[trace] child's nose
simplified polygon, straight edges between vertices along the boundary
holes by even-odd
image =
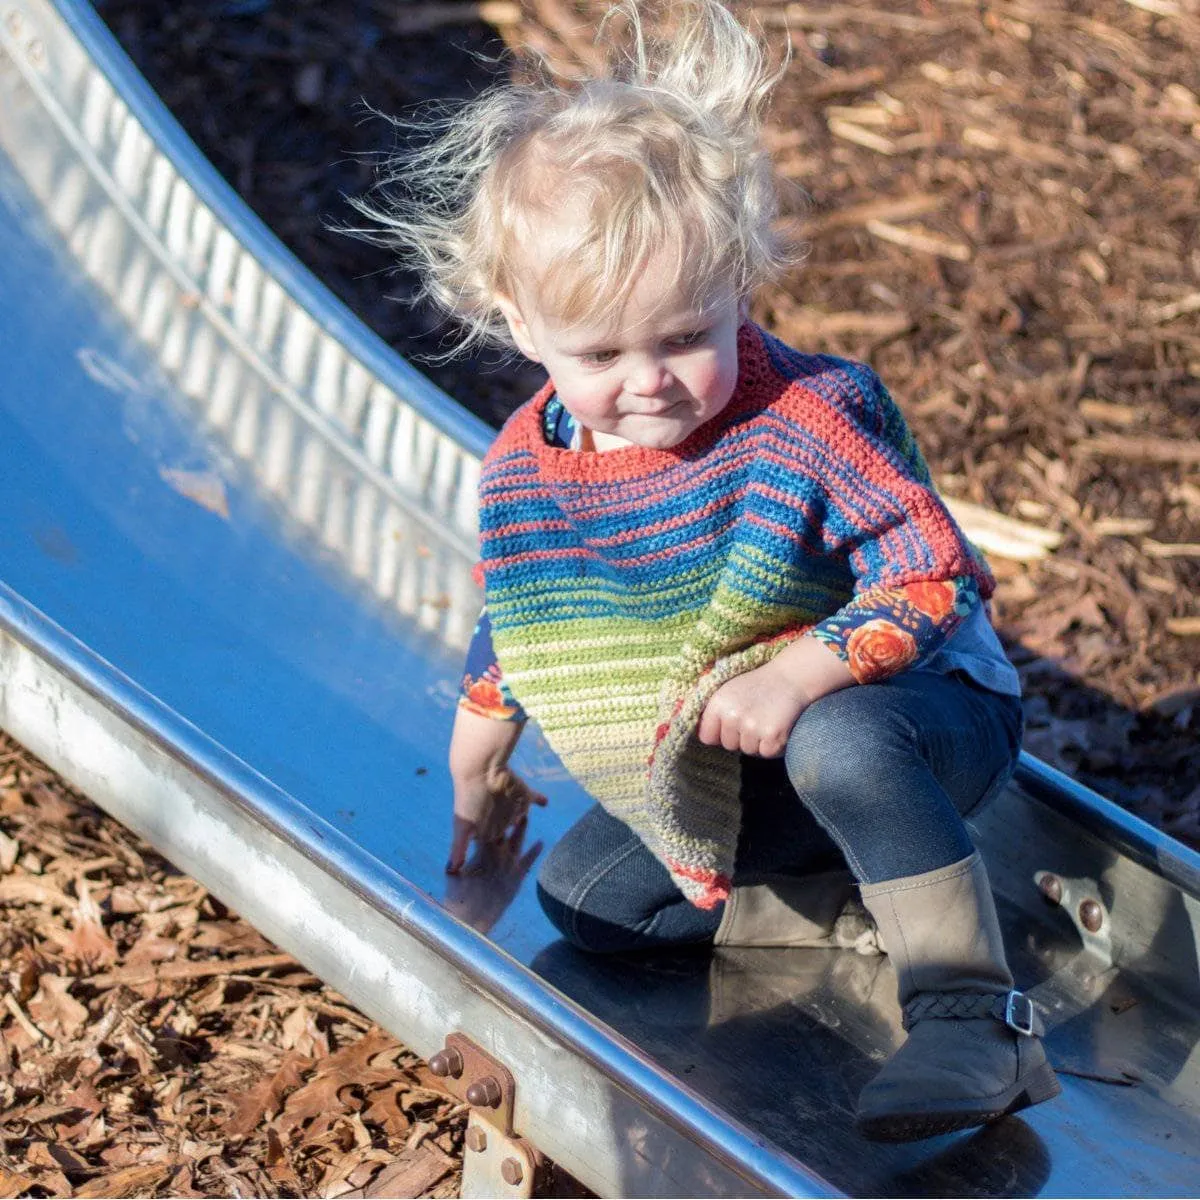
[[[649,359],[636,364],[627,379],[626,386],[627,390],[634,394],[646,396],[654,396],[669,388],[673,382],[673,377],[663,362]]]

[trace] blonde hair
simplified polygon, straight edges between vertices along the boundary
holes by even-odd
[[[599,76],[565,83],[553,81],[544,65],[532,83],[499,85],[446,114],[398,124],[425,137],[422,144],[391,159],[379,185],[382,203],[354,202],[374,228],[354,231],[392,248],[423,280],[420,294],[462,322],[467,334],[458,350],[482,342],[512,345],[495,298],[529,292],[562,320],[603,323],[620,317],[642,265],[668,247],[675,253],[676,282],[684,282],[697,305],[719,296],[748,297],[758,285],[778,275],[793,259],[772,228],[778,205],[774,173],[758,135],[768,95],[783,70],[769,67],[763,45],[716,0],[676,0],[662,10],[679,21],[668,35],[650,36],[643,21],[644,0],[625,0],[606,15],[596,40],[615,44]],[[568,207],[583,214],[536,281],[529,278],[530,238]],[[623,46],[612,36],[622,20],[628,28]]]

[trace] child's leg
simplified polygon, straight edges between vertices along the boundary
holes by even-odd
[[[587,812],[550,850],[539,872],[537,890],[542,907],[563,936],[578,947],[593,952],[615,952],[710,941],[718,925],[721,912],[699,910],[687,901],[662,865],[651,855],[635,832],[597,805]]]
[[[743,759],[743,818],[734,883],[749,882],[755,892],[738,907],[737,928],[731,919],[733,906],[706,912],[692,906],[638,837],[624,824],[597,806],[583,816],[550,851],[539,872],[538,896],[548,916],[564,936],[579,947],[596,952],[626,951],[718,940],[730,944],[807,944],[827,938],[852,889],[840,851],[812,816],[798,804],[781,760]],[[806,876],[797,887],[783,888],[783,899],[798,912],[774,902],[776,883]],[[849,922],[853,932],[860,932],[861,922]]]
[[[980,1124],[1055,1096],[1060,1090],[1040,1043],[1041,1025],[1029,1001],[1014,991],[986,871],[960,819],[1001,789],[1015,764],[1020,732],[1019,704],[954,678],[912,673],[883,684],[849,689],[817,702],[798,721],[787,749],[788,770],[799,795],[838,840],[861,882],[864,903],[874,916],[896,971],[908,1040],[860,1096],[858,1126],[868,1136],[886,1140],[910,1140]]]
[[[788,773],[799,797],[837,842],[860,883],[871,883],[932,870],[967,857],[975,850],[961,818],[999,794],[1015,766],[1021,735],[1021,702],[977,687],[954,676],[911,671],[879,684],[850,687],[822,698],[803,713],[792,732],[786,754]]]

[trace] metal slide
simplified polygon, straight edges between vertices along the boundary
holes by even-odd
[[[895,1147],[866,1144],[851,1129],[854,1095],[900,1036],[888,963],[843,952],[747,951],[624,962],[587,959],[557,942],[532,893],[534,837],[550,843],[586,808],[587,800],[531,736],[521,765],[552,798],[534,817],[527,854],[494,862],[483,880],[444,876],[449,801],[444,759],[462,653],[474,620],[474,481],[489,431],[391,353],[298,265],[201,158],[87,6],[70,0],[0,0],[0,725],[394,1033],[428,1057],[459,1032],[507,1066],[516,1081],[512,1128],[602,1195],[1172,1195],[1196,1193],[1199,1177],[1200,857],[1031,758],[976,830],[993,876],[1017,970],[1049,1013],[1049,1052],[1064,1072],[1062,1098],[978,1133]]]

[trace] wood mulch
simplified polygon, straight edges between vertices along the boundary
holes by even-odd
[[[780,172],[808,195],[789,198],[784,220],[810,245],[805,263],[756,300],[755,317],[799,346],[859,357],[875,365],[906,411],[943,490],[1060,536],[1052,552],[1024,561],[996,557],[996,619],[1026,687],[1027,748],[1196,847],[1200,839],[1200,0],[913,0],[746,6],[792,54],[768,133]],[[0,970],[0,1195],[442,1195],[454,1190],[463,1116],[416,1059],[183,876],[0,737]],[[588,57],[593,0],[402,3],[391,0],[99,0],[100,14],[206,154],[277,233],[366,322],[409,358],[435,353],[445,333],[433,316],[396,302],[412,289],[377,250],[328,230],[353,218],[342,196],[365,193],[395,133],[361,104],[396,114],[427,99],[461,96],[486,85],[505,46],[535,45],[566,72]],[[478,360],[424,369],[452,394],[495,425],[539,383],[535,370]]]
[[[265,1196],[452,1196],[458,1193],[465,1108],[442,1090],[423,1062],[129,832],[72,790],[6,736],[0,733],[0,1197]]]

